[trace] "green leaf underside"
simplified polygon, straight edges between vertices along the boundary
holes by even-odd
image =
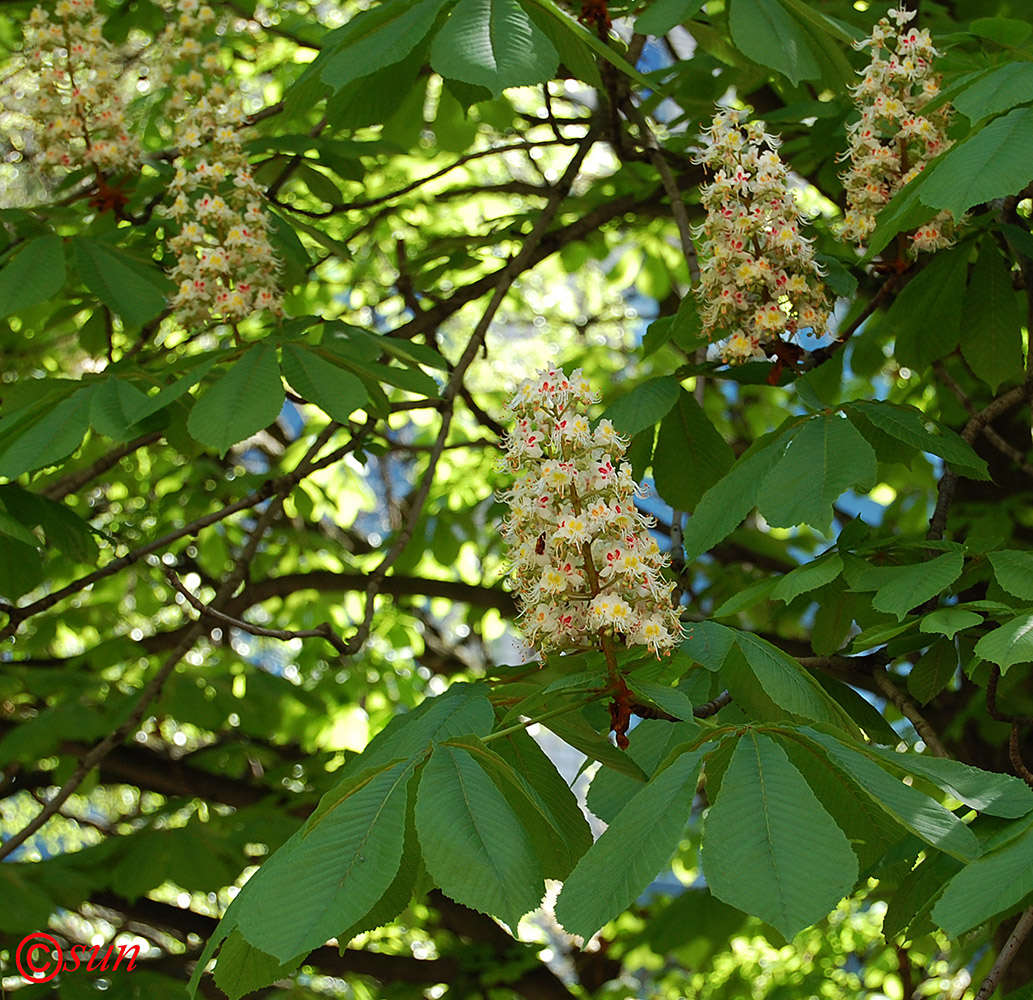
[[[1010,269],[991,238],[983,240],[964,300],[960,341],[962,354],[972,371],[996,392],[1001,383],[1022,376],[1023,360],[1021,320],[1018,303],[1012,284]]]
[[[834,738],[810,729],[801,729],[805,734],[822,746],[832,759],[857,781],[873,801],[915,835],[940,850],[963,861],[970,861],[980,854],[979,844],[971,830],[954,814],[924,794],[894,778],[866,756],[845,746]]]
[[[693,512],[706,490],[726,474],[734,462],[734,453],[690,393],[680,390],[674,407],[661,421],[653,458],[654,480],[658,494],[676,509]]]
[[[817,79],[821,74],[820,67],[811,49],[807,36],[793,15],[777,0],[732,0],[729,16],[729,24],[733,42],[743,53],[756,62],[782,72],[795,86],[802,79]]]
[[[1020,778],[1010,775],[990,772],[953,760],[909,753],[905,754],[882,748],[870,747],[869,752],[890,763],[894,768],[926,778],[966,805],[985,814],[1017,819],[1033,810],[1033,792]]]
[[[618,431],[626,435],[633,435],[655,424],[675,406],[682,390],[678,381],[672,376],[661,376],[642,383],[614,401],[603,413],[602,417],[611,420]]]
[[[701,862],[708,885],[717,898],[766,920],[788,939],[823,917],[853,888],[858,872],[858,862],[846,838],[779,745],[765,735],[750,731],[740,737],[722,781],[720,792],[705,818]]]
[[[236,1000],[289,974],[300,962],[300,958],[285,964],[249,944],[238,930],[234,930],[222,945],[214,975],[215,984],[232,1000]]]
[[[0,455],[0,476],[11,478],[52,464],[68,456],[78,448],[89,427],[89,416],[93,387],[87,387],[79,390],[47,411],[22,431]]]
[[[416,824],[428,871],[445,894],[474,909],[500,917],[515,930],[522,915],[538,906],[544,892],[543,874],[527,831],[501,792],[466,749],[438,744],[423,771],[417,795]]]
[[[580,861],[565,883],[556,904],[556,917],[568,932],[588,938],[632,903],[669,860],[677,847],[690,813],[702,759],[702,750],[681,755],[634,796]]]
[[[488,88],[497,98],[507,87],[536,84],[552,78],[558,67],[559,58],[555,48],[516,0],[459,0],[431,47],[431,65],[441,76]]]
[[[998,665],[1003,675],[1011,667],[1017,664],[1033,662],[1033,611],[1021,614],[985,635],[976,643],[975,650],[976,654]]]
[[[364,385],[356,376],[325,359],[315,352],[300,345],[283,344],[281,358],[281,370],[289,383],[306,400],[318,406],[330,417],[341,422],[346,422],[351,413],[365,405],[368,396]]]
[[[673,28],[687,20],[701,10],[707,0],[655,0],[647,10],[637,18],[634,29],[637,33],[661,37]]]
[[[192,436],[201,443],[223,454],[233,445],[267,427],[277,419],[282,408],[285,396],[276,359],[276,350],[272,343],[265,342],[248,348],[228,370],[212,384],[194,405],[189,417],[187,427]]]
[[[1033,600],[1033,552],[1018,550],[1002,550],[988,554],[998,583],[1009,593],[1023,600]]]
[[[686,525],[684,539],[687,560],[691,561],[725,538],[739,525],[756,503],[761,483],[770,470],[779,462],[784,446],[781,436],[777,434],[760,444],[756,444],[739,459],[726,475],[704,494]]]
[[[64,285],[66,277],[63,242],[59,236],[47,235],[29,241],[8,260],[0,270],[0,318],[46,301],[58,293]]]
[[[993,916],[1013,906],[1033,890],[1033,823],[1030,823],[1022,834],[1003,846],[975,860],[952,878],[932,910],[933,920],[953,937],[959,936]]]
[[[950,210],[956,219],[972,206],[1021,190],[1029,181],[1032,173],[1028,150],[1033,146],[1033,108],[1018,108],[993,121],[953,148],[932,168],[921,190],[922,201],[935,208]]]
[[[83,282],[92,293],[128,324],[140,326],[160,314],[166,305],[166,294],[171,288],[171,284],[160,271],[139,261],[117,248],[100,241],[78,236],[73,242],[76,267]]]
[[[894,614],[900,622],[911,609],[935,597],[947,588],[961,575],[965,555],[960,551],[953,551],[918,564],[892,568],[891,579],[878,588],[871,605],[877,610]]]
[[[757,499],[759,511],[772,527],[792,527],[804,522],[824,532],[829,532],[833,515],[832,504],[850,487],[858,487],[865,492],[875,485],[877,462],[874,450],[851,423],[837,414],[825,414],[808,421],[794,437],[782,459],[765,479]]]
[[[331,53],[321,71],[322,79],[336,90],[404,59],[428,33],[447,0],[395,0],[371,12],[359,13],[347,27],[354,28],[341,47]],[[371,31],[363,31],[362,19],[370,17]]]
[[[336,793],[334,806],[313,815],[302,829],[264,863],[237,899],[236,926],[249,943],[284,963],[319,946],[356,921],[378,901],[391,884],[399,865],[405,833],[406,789],[412,774],[412,762],[401,761],[371,769],[349,782],[346,791]]]
[[[1001,66],[977,80],[954,98],[952,102],[953,106],[972,121],[978,120],[1028,102],[1033,91],[1033,64],[1026,62],[1017,62]]]
[[[926,427],[927,423],[935,423],[913,408],[881,402],[859,401],[848,405],[861,411],[873,424],[893,437],[922,451],[936,455],[948,462],[961,474],[970,478],[989,479],[985,461],[977,455],[970,445],[958,435],[944,428],[939,428],[941,433],[933,434]]]
[[[810,592],[836,579],[842,571],[843,561],[836,552],[831,555],[814,560],[795,569],[778,580],[771,594],[772,598],[784,601],[787,604],[801,594]]]

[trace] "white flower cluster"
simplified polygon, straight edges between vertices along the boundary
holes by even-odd
[[[233,323],[261,310],[282,313],[282,295],[277,276],[278,265],[268,238],[269,226],[261,190],[252,175],[238,133],[244,117],[227,85],[212,77],[223,72],[216,45],[203,43],[199,36],[216,19],[212,9],[196,0],[178,0],[179,17],[167,31],[177,51],[168,64],[178,67],[168,108],[179,115],[174,138],[179,151],[170,191],[174,200],[167,212],[180,226],[167,242],[177,259],[171,275],[180,286],[171,303],[184,324],[202,323],[214,318]]]
[[[801,234],[802,216],[787,183],[787,169],[777,152],[781,140],[766,131],[762,122],[746,120],[753,108],[718,110],[710,127],[702,131],[702,145],[695,158],[714,178],[701,188],[701,200],[707,214],[700,231],[705,238],[701,248],[701,281],[697,287],[703,328],[712,341],[724,338],[719,350],[725,362],[736,363],[764,355],[763,345],[808,328],[821,336],[830,313],[819,264],[815,261],[810,241]]]
[[[103,19],[97,15],[94,0],[61,0],[47,9],[39,5],[31,11],[24,25],[24,58],[32,79],[25,89],[31,103],[24,110],[36,125],[44,164],[72,169],[91,167],[98,171],[127,170],[139,162],[140,148],[126,127],[123,72],[116,50],[102,36]]]
[[[939,83],[932,71],[932,61],[937,54],[928,31],[906,26],[916,13],[902,8],[892,10],[875,25],[870,37],[854,44],[859,50],[871,46],[871,61],[852,91],[860,113],[859,120],[848,126],[850,168],[842,175],[848,206],[841,236],[862,246],[875,228],[875,216],[903,186],[916,177],[933,158],[951,145],[945,135],[948,113],[945,105],[923,116],[922,111],[939,93]],[[942,212],[911,235],[910,253],[928,251],[951,245],[954,221],[949,212]]]
[[[501,532],[511,547],[512,572],[521,609],[521,626],[529,642],[547,650],[598,648],[601,633],[630,645],[644,645],[657,654],[671,650],[681,639],[682,629],[670,598],[674,585],[659,574],[668,561],[647,529],[653,522],[635,509],[634,496],[641,493],[627,464],[619,464],[627,445],[606,419],[592,429],[583,408],[599,399],[579,369],[568,376],[552,368],[521,384],[508,406],[516,423],[504,442],[510,469],[526,473],[502,496],[512,511]]]

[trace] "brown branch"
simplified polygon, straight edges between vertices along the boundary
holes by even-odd
[[[1033,395],[1033,373],[1030,373],[1023,384],[1012,389],[991,401],[983,410],[971,416],[961,434],[962,438],[970,445],[981,431],[994,420],[1021,402],[1030,400]],[[946,464],[938,486],[938,498],[927,535],[930,540],[942,540],[950,507],[954,497],[958,476],[950,464]]]
[[[976,995],[975,1000],[989,1000],[997,988],[1000,980],[1026,938],[1033,929],[1033,906],[1023,912],[1006,943],[1002,948],[990,971],[983,981]]]
[[[722,708],[731,703],[733,699],[729,692],[726,690],[719,694],[716,698],[704,704],[693,709],[693,716],[697,718],[707,718],[716,714]]]
[[[884,666],[880,665],[874,668],[872,675],[881,691],[913,725],[919,736],[935,755],[942,758],[950,759],[951,755],[944,746],[937,733],[914,705],[892,680]]]
[[[123,458],[141,448],[155,443],[161,439],[163,432],[153,432],[130,441],[111,450],[89,466],[72,472],[51,483],[42,490],[40,494],[50,499],[60,500],[74,492],[93,479],[118,463]]]
[[[302,630],[272,629],[252,624],[237,618],[232,617],[203,602],[184,586],[175,572],[171,569],[166,569],[165,574],[170,583],[202,617],[208,617],[253,635],[287,640],[320,637],[326,640],[342,655],[346,655],[347,647],[343,639],[338,636],[329,623],[324,623],[312,629]]]
[[[83,757],[72,774],[35,817],[0,846],[0,862],[48,822],[106,755],[118,745],[138,726],[148,707],[160,694],[169,675],[204,632],[202,623],[198,622],[189,628],[151,680],[144,688],[133,709],[121,724]],[[221,586],[212,603],[215,607],[228,602],[243,580],[258,550],[258,546],[268,527],[281,511],[284,498],[297,484],[286,477],[287,483],[259,517],[233,569]],[[331,424],[316,439],[300,462],[295,472],[302,470],[310,471],[315,458],[332,432]]]

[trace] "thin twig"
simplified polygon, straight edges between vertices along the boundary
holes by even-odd
[[[1026,938],[1033,929],[1033,906],[1023,912],[1006,943],[1002,948],[992,968],[983,981],[976,995],[975,1000],[989,1000],[995,991],[1000,980]]]
[[[728,690],[724,690],[718,696],[709,702],[697,707],[693,708],[693,716],[697,718],[707,718],[716,714],[722,708],[731,703],[733,699]]]
[[[919,736],[935,756],[947,759],[951,757],[933,728],[921,714],[917,708],[897,686],[890,677],[884,666],[875,666],[873,673],[873,678],[880,689],[906,718],[911,722]]]
[[[212,618],[229,626],[254,635],[285,640],[319,637],[324,638],[343,655],[347,648],[345,642],[334,631],[330,623],[324,623],[312,629],[302,630],[270,629],[250,623],[223,613],[210,604],[206,604],[186,588],[178,576],[171,568],[167,568],[164,573],[173,588],[185,598],[189,604],[203,616]]]
[[[160,695],[166,681],[177,665],[203,634],[206,628],[201,620],[188,629],[151,680],[145,687],[128,717],[112,732],[83,756],[72,775],[34,818],[0,846],[0,862],[9,855],[45,825],[61,808],[96,766],[138,726],[150,704]],[[288,476],[277,494],[258,518],[245,546],[237,559],[233,570],[222,584],[211,605],[216,608],[229,601],[243,581],[267,528],[282,510],[284,497],[293,489],[301,477],[294,481]],[[306,475],[314,463],[314,459],[333,431],[328,427],[316,439],[294,471]]]

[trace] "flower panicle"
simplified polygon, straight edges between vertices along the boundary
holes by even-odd
[[[670,598],[674,585],[660,575],[669,560],[648,531],[653,522],[637,510],[633,498],[642,493],[623,458],[629,443],[604,419],[593,428],[583,410],[599,398],[579,368],[568,377],[562,370],[548,369],[518,387],[507,407],[515,422],[505,441],[506,464],[511,471],[524,474],[501,497],[511,508],[501,533],[509,544],[523,632],[530,643],[548,651],[598,648],[601,631],[628,645],[644,645],[658,655],[676,647],[683,632]]]
[[[24,68],[33,80],[25,89],[24,113],[34,124],[43,165],[66,170],[89,168],[102,172],[129,170],[140,162],[142,148],[126,124],[126,106],[133,86],[115,47],[104,38],[102,31],[104,21],[93,0],[60,0],[55,4],[33,8],[24,25]]]
[[[803,234],[804,220],[788,184],[788,170],[778,154],[781,139],[767,132],[762,120],[748,120],[753,108],[719,108],[710,125],[701,132],[702,143],[694,159],[711,175],[711,181],[700,188],[706,218],[697,233],[704,238],[701,249],[701,279],[697,289],[703,328],[711,340],[721,340],[720,353],[725,362],[737,363],[765,355],[764,346],[807,329],[820,336],[824,332],[830,309],[819,263],[815,260],[810,239]]]
[[[201,324],[213,319],[233,323],[264,310],[281,316],[283,295],[277,274],[279,264],[269,239],[270,225],[261,188],[253,177],[239,134],[245,119],[237,93],[229,86],[212,31],[216,17],[211,7],[196,0],[177,0],[178,16],[169,23],[161,41],[169,53],[163,65],[179,69],[167,79],[172,91],[166,107],[175,120],[174,139],[179,152],[175,162],[176,172],[169,186],[173,201],[166,211],[174,224],[167,243],[177,259],[171,275],[179,287],[170,304],[184,324]]]
[[[870,36],[854,44],[859,49],[870,49],[871,58],[852,91],[860,117],[847,127],[849,146],[842,158],[849,160],[849,168],[841,175],[847,198],[847,209],[840,237],[855,243],[861,250],[875,228],[878,213],[898,191],[917,176],[933,158],[949,148],[951,141],[945,136],[950,112],[946,105],[932,109],[928,107],[941,90],[932,66],[938,54],[928,31],[908,25],[916,12],[900,8],[891,10],[874,25]],[[956,220],[946,210],[912,233],[908,250],[910,256],[952,245]]]

